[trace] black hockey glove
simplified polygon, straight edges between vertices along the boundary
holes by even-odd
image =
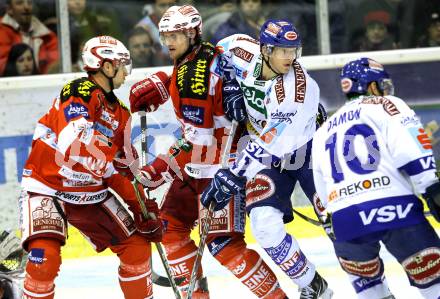
[[[242,177],[238,177],[233,174],[229,169],[221,169],[217,171],[210,183],[203,192],[201,198],[201,202],[204,207],[208,207],[213,200],[216,204],[214,210],[217,211],[223,209],[229,202],[232,197],[240,193],[244,193],[244,189],[246,182],[246,178]]]
[[[325,218],[320,220],[322,220],[322,226],[324,229],[326,233],[331,240],[335,241],[336,238],[334,232],[332,222],[331,214],[327,214],[327,217],[323,217]]]
[[[326,111],[324,107],[321,103],[319,103],[318,110],[318,112],[316,116],[316,125],[317,129],[327,120],[328,116]]]
[[[440,182],[437,182],[427,188],[426,187],[426,191],[423,195],[426,201],[431,213],[435,219],[439,222],[440,222]]]
[[[235,120],[238,122],[244,122],[247,117],[246,107],[242,91],[236,79],[231,80],[223,82],[222,92],[223,98],[223,106],[226,116],[231,120]]]

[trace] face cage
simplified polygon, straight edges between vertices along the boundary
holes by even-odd
[[[268,55],[278,59],[287,59],[291,58],[291,56],[275,55],[273,54],[278,51],[273,51],[276,49],[274,48],[291,49],[295,49],[294,53],[293,54],[293,60],[299,59],[301,57],[302,53],[302,47],[282,47],[266,44],[268,45],[265,45],[267,49]]]
[[[394,95],[394,86],[392,80],[388,78],[387,78],[380,80],[378,83],[379,88],[381,91],[385,96],[390,95]]]

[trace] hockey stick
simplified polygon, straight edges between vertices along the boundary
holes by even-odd
[[[177,287],[177,283],[180,284],[184,281],[183,280],[175,281],[172,275],[171,268],[166,257],[164,250],[162,247],[160,242],[154,242],[161,260],[167,274],[168,278],[160,276],[153,272],[152,279],[153,283],[164,286],[171,286],[176,297],[176,299],[182,299],[180,292]],[[145,219],[150,219],[157,220],[156,216],[152,213],[149,213],[146,208],[145,204],[142,199],[139,191],[137,188],[137,184],[140,184],[135,178],[132,183],[135,190],[136,196],[141,207],[142,213]]]
[[[166,287],[171,287],[171,282],[168,277],[163,276],[159,274],[154,271],[153,267],[151,267],[152,271],[152,282],[157,285],[159,286]],[[185,279],[184,277],[174,278],[176,285],[180,285]]]
[[[193,294],[197,277],[198,270],[200,266],[203,254],[206,241],[208,235],[212,217],[214,213],[215,203],[216,202],[212,201],[208,208],[207,214],[203,223],[201,223],[202,227],[199,244],[190,278],[189,286],[187,291],[187,295],[186,299],[191,299]],[[237,121],[233,120],[223,152],[221,156],[221,168],[228,168],[228,163],[229,155],[236,129],[237,129],[238,123]]]
[[[323,223],[308,216],[300,212],[295,209],[292,208],[292,211],[301,218],[306,221],[316,226],[318,226],[322,227],[323,225]]]
[[[180,299],[182,298],[172,274],[171,268],[169,264],[165,253],[160,242],[155,242],[156,247],[161,260],[164,267],[171,286],[175,295],[176,299]],[[141,151],[142,165],[146,165],[147,159],[147,121],[145,112],[140,112],[141,132]],[[142,199],[136,184],[141,184],[135,179],[132,183],[136,193],[137,198],[141,207],[143,215],[146,219],[156,219],[156,216],[152,213],[148,213],[145,204]],[[147,188],[147,196],[149,194]]]

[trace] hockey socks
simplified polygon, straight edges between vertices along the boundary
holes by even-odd
[[[352,284],[357,295],[358,299],[383,298],[388,298],[392,295],[388,287],[388,284],[384,275],[377,276],[373,278],[356,276],[357,275],[348,274],[350,280]]]
[[[119,275],[119,283],[125,298],[128,299],[133,299],[142,298],[149,299],[153,298],[152,282],[151,277],[151,269],[149,261],[148,261],[143,264],[133,265],[125,264],[121,262],[118,273]]]
[[[187,289],[189,286],[189,282],[192,270],[197,252],[197,248],[192,240],[191,241],[174,252],[169,252],[167,255],[168,259],[174,278],[184,278],[184,281],[178,286],[181,290],[183,298],[185,298]],[[200,282],[202,277],[202,268],[200,265],[197,275],[198,279],[196,283],[192,297],[194,299],[209,299],[209,292],[207,288],[203,288]]]
[[[284,238],[281,243],[274,247],[264,248],[265,250],[275,263],[301,288],[307,286],[312,280],[315,274],[315,267],[306,257],[301,251],[297,242],[291,235],[286,233]]]
[[[226,266],[241,282],[244,285],[259,298],[285,299],[286,295],[282,290],[274,273],[258,254],[255,250],[246,249],[243,253],[230,261]]]
[[[54,281],[58,273],[61,264],[60,247],[60,243],[58,240],[43,238],[45,239],[35,239],[30,241],[28,247],[29,253],[26,268],[26,274],[24,282],[23,298],[28,299],[54,299],[55,287]]]
[[[150,261],[151,253],[151,244],[138,234],[134,234],[122,242],[118,245],[112,246],[109,248],[117,255],[120,260],[120,265],[118,271],[119,277],[119,283],[125,299],[134,299],[143,298],[148,299],[153,298]]]
[[[167,254],[167,258],[171,268],[174,278],[182,278],[185,280],[178,286],[184,293],[188,287],[191,274],[194,264],[197,252],[197,247],[193,241],[187,236],[182,236],[181,234],[173,233],[174,234],[169,233],[164,239],[162,244],[163,244],[166,250]],[[197,294],[199,287],[198,283],[196,283],[195,291],[192,298],[199,298]],[[200,265],[197,275],[199,279],[203,276],[202,268]],[[173,241],[174,239],[179,237],[183,237],[178,241]]]
[[[273,207],[267,206],[253,208],[250,213],[250,221],[253,234],[258,242],[265,250],[274,262],[301,288],[307,286],[313,279],[316,271],[314,266],[305,256],[301,251],[298,243],[291,235],[286,233],[283,220],[283,213],[279,210]]]
[[[246,244],[243,239],[243,235],[237,235],[233,236],[224,236],[218,237],[208,243],[208,248],[213,256],[224,266],[234,274],[241,282],[245,286],[258,298],[275,299],[283,299],[287,296],[281,289],[277,279],[273,272],[256,251],[246,248]]]

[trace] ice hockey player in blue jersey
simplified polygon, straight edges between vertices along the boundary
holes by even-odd
[[[347,273],[358,297],[363,299],[384,298],[394,298],[388,287],[384,274],[384,264],[379,255],[380,240],[402,266],[406,273],[411,285],[417,287],[424,298],[440,298],[440,239],[424,215],[422,202],[418,196],[423,196],[436,220],[440,222],[440,183],[436,173],[436,165],[433,155],[431,142],[415,112],[401,99],[393,96],[393,84],[388,74],[380,63],[368,58],[362,58],[350,62],[343,67],[341,74],[341,86],[348,99],[347,103],[330,117],[314,135],[312,151],[315,186],[331,220],[335,237],[334,248],[342,269]]]
[[[317,199],[310,162],[312,138],[317,126],[316,121],[319,108],[319,87],[297,60],[301,54],[301,40],[298,32],[291,23],[283,20],[267,20],[261,29],[259,42],[246,35],[240,34],[233,35],[222,40],[216,45],[223,49],[222,62],[219,66],[223,79],[223,103],[228,117],[245,123],[249,135],[239,141],[244,147],[232,168],[219,170],[201,197],[202,204],[206,207],[212,202],[216,202],[216,210],[222,209],[228,202],[232,195],[241,192],[246,193],[246,210],[249,215],[253,234],[258,242],[278,266],[299,286],[301,294],[300,298],[331,298],[332,292],[327,283],[316,271],[314,266],[306,257],[295,238],[286,231],[284,224],[293,221],[291,196],[297,181],[311,202]]]

